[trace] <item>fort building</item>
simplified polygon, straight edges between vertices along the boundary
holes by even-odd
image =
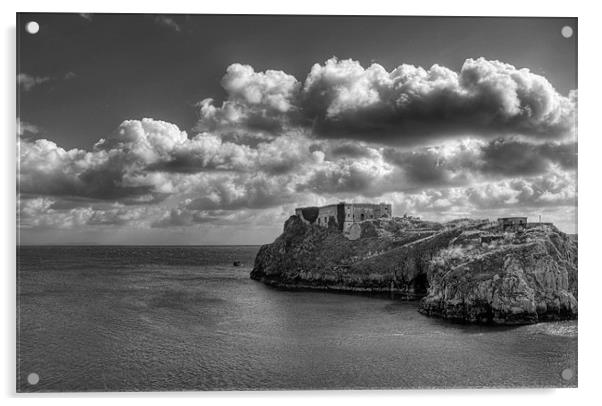
[[[527,224],[527,217],[504,217],[502,218],[498,218],[498,226],[504,231],[509,230],[513,231],[526,228]]]
[[[348,231],[352,224],[371,219],[388,218],[392,218],[392,205],[384,203],[370,204],[372,203],[353,203],[339,202],[341,203],[317,207],[307,207],[295,209],[295,214],[303,221],[310,224],[315,224],[325,227],[335,227],[344,232]]]
[[[528,222],[526,226],[527,229],[538,228],[547,228],[552,227],[555,225],[553,223],[549,222]]]

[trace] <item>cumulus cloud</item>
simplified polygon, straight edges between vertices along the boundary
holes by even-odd
[[[576,167],[575,144],[545,143],[534,144],[516,139],[498,139],[491,141],[467,139],[424,148],[394,148],[359,142],[313,139],[298,133],[287,134],[252,146],[225,141],[218,134],[202,133],[191,137],[174,124],[152,119],[124,121],[112,135],[97,142],[91,151],[79,149],[66,150],[45,139],[31,140],[21,139],[20,154],[19,191],[25,198],[50,198],[52,203],[43,207],[49,213],[70,213],[68,224],[125,224],[137,219],[128,217],[125,212],[146,206],[155,207],[165,200],[178,203],[178,209],[173,208],[162,219],[148,218],[146,222],[161,226],[180,223],[197,224],[217,221],[217,217],[232,217],[236,211],[263,210],[306,202],[313,204],[343,199],[376,199],[389,193],[403,192],[410,199],[423,204],[414,207],[424,210],[467,206],[464,200],[479,208],[519,202],[544,205],[566,204],[575,194],[565,187],[573,178]],[[505,183],[496,185],[496,189],[474,189],[474,185],[502,179]],[[99,202],[120,204],[121,209],[98,207]],[[524,178],[545,175],[534,184]],[[447,195],[455,189],[457,198]],[[154,212],[145,210],[146,216]]]
[[[147,119],[140,121],[125,121],[111,137],[99,141],[91,151],[79,149],[65,150],[51,141],[40,139],[33,141],[21,139],[19,151],[20,155],[19,190],[23,194],[87,198],[105,200],[117,200],[132,204],[157,202],[172,191],[173,185],[159,174],[146,171],[146,167],[152,164],[169,160],[172,152],[178,145],[188,140],[186,133],[181,131],[173,124]]]
[[[20,154],[19,191],[24,194],[56,196],[69,196],[84,197],[109,200],[143,195],[151,193],[151,188],[147,185],[131,185],[127,183],[126,175],[128,168],[123,156],[107,154],[103,151],[97,152],[89,152],[78,149],[66,150],[45,139],[40,139],[32,142],[23,140],[20,144]]]
[[[23,137],[35,135],[40,133],[40,128],[37,126],[33,124],[23,121],[18,117],[17,118],[17,134],[19,137]]]
[[[126,204],[153,204],[172,194],[201,193],[195,201],[196,206],[215,208],[266,207],[277,202],[276,196],[285,196],[287,190],[294,191],[295,186],[313,166],[322,164],[324,157],[323,151],[310,151],[311,140],[298,136],[284,136],[267,143],[261,143],[254,148],[223,141],[219,136],[203,133],[190,138],[174,124],[150,119],[124,121],[114,134],[97,142],[91,151],[79,149],[66,150],[46,139],[31,140],[21,139],[20,154],[19,191],[25,195],[38,195],[59,197],[73,201],[78,198],[117,201]]]
[[[465,140],[458,142],[452,142],[437,146],[416,148],[411,150],[405,149],[385,149],[384,154],[385,159],[400,168],[409,188],[437,187],[467,184],[477,172],[479,163],[480,150],[484,142],[476,140]]]
[[[490,217],[508,215],[516,215],[528,213],[532,216],[537,213],[550,212],[564,208],[577,209],[577,196],[574,173],[555,170],[544,175],[522,178],[512,178],[460,187],[438,188],[426,188],[422,190],[406,192],[394,192],[384,195],[385,199],[394,202],[394,212],[399,214],[403,213],[416,214],[430,218],[449,219],[461,217]],[[559,220],[565,221],[566,217]]]
[[[506,211],[564,213],[576,204],[577,147],[573,125],[576,113],[576,92],[562,97],[543,76],[496,61],[467,59],[458,73],[437,64],[428,69],[404,64],[390,71],[377,64],[364,68],[357,61],[333,59],[314,65],[303,82],[282,71],[256,72],[250,65],[232,64],[221,82],[228,96],[220,104],[209,98],[199,103],[200,120],[190,135],[174,124],[149,118],[123,121],[114,132],[87,149],[76,148],[68,150],[47,139],[40,139],[37,126],[19,121],[19,217],[22,228],[175,227],[262,224],[278,225],[297,206],[326,204],[335,201],[392,201],[395,214],[410,213],[435,219],[502,214]]]
[[[174,18],[167,16],[162,15],[160,16],[155,17],[154,21],[158,24],[169,28],[177,32],[181,32],[181,28],[180,25],[176,22]]]
[[[409,184],[422,187],[429,186],[448,186],[469,184],[487,178],[502,178],[514,176],[531,176],[545,173],[557,167],[567,170],[575,170],[577,165],[577,146],[575,142],[561,143],[551,142],[533,143],[511,138],[506,140],[502,138],[490,141],[469,139],[457,142],[449,142],[441,145],[423,148],[405,149],[385,149],[384,157],[403,171]]]
[[[493,175],[530,175],[543,173],[547,171],[551,165],[558,165],[565,169],[576,169],[577,163],[577,144],[573,142],[565,143],[551,143],[535,144],[511,140],[500,139],[492,142],[482,148],[480,157],[482,164],[480,169]]]
[[[39,197],[29,198],[25,196],[20,196],[17,217],[18,225],[24,229],[38,228],[43,229],[70,229],[91,226],[99,226],[104,227],[129,225],[130,226],[141,225],[156,210],[147,206],[141,207],[128,207],[118,204],[100,206],[88,203],[75,206],[62,206],[59,200],[47,197]]]
[[[198,225],[225,226],[245,226],[252,225],[256,227],[276,225],[279,229],[284,220],[290,216],[290,210],[283,210],[280,208],[275,208],[260,210],[245,209],[236,211],[222,210],[194,210],[185,206],[190,202],[185,200],[181,206],[167,210],[162,216],[151,224],[151,228],[188,227]]]
[[[211,177],[204,188],[202,195],[190,201],[187,205],[187,209],[200,210],[234,210],[246,208],[269,208],[293,200],[290,188],[291,176],[267,176],[263,174],[252,175],[242,174],[238,174],[220,177]]]
[[[353,159],[345,158],[338,159],[334,161],[326,161],[324,165],[315,169],[310,177],[304,182],[296,187],[300,191],[310,191],[317,194],[358,193],[364,195],[372,196],[380,194],[388,189],[392,186],[392,181],[391,176],[394,170],[393,166],[384,161],[383,156],[378,153],[369,158],[357,158]]]
[[[323,65],[314,65],[304,84],[304,101],[308,114],[317,120],[317,129],[327,135],[340,137],[346,134],[359,138],[396,142],[419,142],[428,137],[447,137],[458,134],[467,134],[478,136],[517,133],[540,138],[557,137],[565,135],[573,129],[575,114],[574,96],[566,97],[560,95],[546,79],[525,69],[518,69],[511,65],[481,58],[475,60],[467,58],[459,73],[435,64],[428,70],[410,65],[402,65],[388,73],[381,65],[374,64],[364,70],[358,62],[347,60],[341,61],[334,59],[329,60]]]
[[[61,80],[70,80],[76,77],[78,75],[70,70],[61,77],[54,77],[38,76],[30,75],[26,73],[19,73],[17,76],[17,83],[20,91],[28,92],[37,87],[45,83],[51,82],[55,82]]]
[[[24,73],[19,73],[17,76],[17,83],[20,89],[26,92],[30,91],[35,87],[47,82],[51,79],[49,77],[35,76]]]
[[[458,73],[437,64],[428,69],[404,64],[390,71],[377,63],[364,68],[357,61],[332,58],[322,64],[315,64],[301,85],[294,77],[280,71],[255,72],[251,66],[236,64],[230,66],[222,82],[228,96],[221,106],[216,106],[211,98],[201,101],[199,128],[213,130],[229,130],[234,126],[277,133],[288,126],[304,126],[318,136],[334,138],[349,138],[392,144],[417,144],[459,135],[469,135],[477,137],[493,137],[505,134],[517,134],[542,139],[557,139],[572,135],[575,127],[577,95],[573,91],[567,96],[560,95],[545,77],[536,74],[525,68],[520,69],[506,63],[479,58],[466,60]]]
[[[554,171],[545,175],[531,178],[516,178],[474,187],[467,188],[466,192],[469,200],[475,207],[482,209],[491,209],[505,207],[532,207],[555,206],[576,206],[577,202],[576,184],[573,174]]]
[[[297,114],[298,107],[293,104],[297,101],[300,84],[296,78],[281,71],[271,70],[264,72],[255,72],[251,66],[236,63],[229,66],[222,80],[222,84],[228,95],[228,99],[219,106],[214,106],[214,100],[210,98],[204,99],[198,104],[200,117],[197,129],[201,131],[232,131],[236,132],[241,129],[272,134],[282,131],[289,120]]]

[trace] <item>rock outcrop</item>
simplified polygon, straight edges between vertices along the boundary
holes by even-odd
[[[430,263],[428,273],[429,288],[427,296],[421,300],[420,311],[425,314],[461,321],[503,324],[530,323],[546,320],[571,319],[577,317],[577,243],[553,227],[543,229],[534,229],[519,233],[496,244],[486,247],[462,247],[452,246],[443,250]]]
[[[326,228],[305,223],[295,215],[286,221],[282,234],[271,244],[262,246],[257,255],[251,278],[278,287],[290,289],[315,289],[389,295],[406,300],[421,299],[419,310],[426,315],[446,318],[455,321],[504,324],[531,323],[543,320],[577,318],[577,241],[553,227],[545,227],[500,235],[492,235],[493,224],[481,221],[465,220],[443,224],[403,218],[370,220],[358,224],[353,237],[346,236],[334,227]]]

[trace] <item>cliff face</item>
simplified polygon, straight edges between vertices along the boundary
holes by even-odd
[[[271,244],[262,246],[257,256],[251,278],[276,286],[288,288],[304,288],[372,293],[391,293],[398,296],[410,299],[421,297],[426,294],[426,263],[442,247],[447,245],[458,232],[437,233],[426,231],[404,235],[398,232],[399,224],[387,221],[366,222],[362,224],[362,238],[351,241],[335,228],[328,228],[303,223],[297,216],[291,216],[285,224],[283,233]]]
[[[384,219],[362,222],[360,230],[355,231],[360,237],[351,241],[335,228],[325,228],[304,223],[296,216],[291,216],[285,224],[283,233],[271,244],[262,246],[256,258],[251,278],[282,288],[301,288],[372,293],[386,293],[405,299],[421,299],[420,310],[424,314],[460,321],[508,324],[513,323],[530,323],[548,319],[577,318],[577,242],[554,228],[533,230],[505,235],[503,239],[492,241],[480,237],[484,232],[482,222],[465,221],[443,225],[436,223],[402,219]]]
[[[430,262],[428,273],[429,286],[428,295],[421,301],[420,311],[428,315],[470,322],[490,322],[501,324],[530,323],[545,320],[570,319],[577,317],[577,244],[566,235],[552,228],[548,230],[531,230],[511,239],[484,249],[471,247],[461,248],[453,246],[443,250]]]

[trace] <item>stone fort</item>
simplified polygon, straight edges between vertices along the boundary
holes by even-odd
[[[383,217],[388,218],[392,218],[392,205],[384,203],[373,204],[367,203],[353,203],[339,202],[341,203],[317,207],[312,207],[296,208],[295,213],[304,223],[315,224],[325,227],[337,227],[340,231],[347,232],[352,225],[365,220],[381,218]]]

